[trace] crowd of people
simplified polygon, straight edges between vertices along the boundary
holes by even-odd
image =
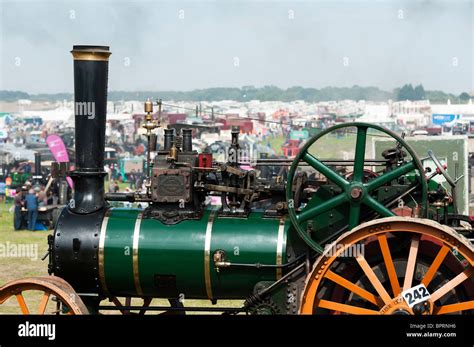
[[[18,231],[26,228],[31,231],[40,230],[44,229],[44,225],[38,225],[38,210],[42,207],[57,204],[57,196],[50,190],[47,192],[44,185],[36,185],[33,187],[31,183],[27,181],[21,188],[17,187],[14,194],[9,194],[13,196],[13,222],[14,230]]]

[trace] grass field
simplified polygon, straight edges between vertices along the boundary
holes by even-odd
[[[6,204],[2,202],[0,206],[0,286],[11,280],[25,277],[38,276],[47,276],[47,259],[41,262],[40,258],[47,252],[47,236],[51,231],[35,231],[35,232],[24,230],[18,231],[14,231],[13,226],[13,214],[9,212],[12,203]],[[0,313],[13,313],[18,310],[18,306],[15,300],[10,299],[0,307]],[[15,255],[15,250],[26,246],[29,251],[28,257]]]
[[[19,231],[13,231],[13,214],[8,211],[12,204],[0,203],[0,287],[9,281],[22,278],[36,276],[47,276],[47,265],[48,259],[41,261],[40,258],[47,252],[47,235],[53,231],[37,231],[33,232],[25,230]],[[0,306],[0,314],[15,314],[20,312],[18,306],[17,300],[13,297]],[[25,295],[25,299],[31,312],[36,312],[36,308],[40,306],[41,292],[31,292]],[[220,300],[215,307],[241,307],[244,300]],[[31,257],[19,257],[14,255],[12,249],[26,246],[33,251],[32,254],[27,254]],[[185,300],[184,305],[188,307],[203,306],[209,306],[210,302],[206,300]],[[154,299],[152,305],[168,306],[167,300],[159,299]],[[55,304],[50,300],[46,312],[53,312]],[[142,305],[142,299],[132,299],[132,305]],[[103,300],[103,305],[113,305],[106,300]],[[118,313],[115,311],[104,311],[109,314]],[[120,185],[122,190],[127,184],[124,183]],[[123,304],[123,298],[121,300]]]

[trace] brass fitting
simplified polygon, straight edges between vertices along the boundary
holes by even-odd
[[[151,131],[156,128],[160,126],[159,121],[154,120],[152,115],[153,111],[153,102],[148,98],[145,103],[144,105],[144,109],[146,113],[145,117],[145,121],[142,126],[144,128],[147,130],[147,135],[150,136]]]
[[[145,111],[147,114],[151,114],[153,111],[153,104],[149,97],[145,103],[144,109],[145,107]]]
[[[177,161],[178,150],[176,146],[173,143],[173,145],[170,149],[168,159],[169,160]]]

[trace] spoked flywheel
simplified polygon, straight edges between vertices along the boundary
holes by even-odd
[[[412,216],[423,217],[427,209],[427,185],[423,165],[413,149],[401,137],[389,130],[373,124],[353,122],[337,125],[322,132],[311,139],[303,146],[294,160],[288,174],[288,183],[286,187],[286,195],[289,216],[295,229],[303,240],[315,251],[322,254],[323,246],[327,241],[324,234],[336,237],[346,231],[354,228],[360,224],[378,217],[387,217],[397,215],[396,208],[410,203],[415,208],[410,208]],[[294,183],[297,173],[305,169],[309,176],[314,178],[308,180],[308,199],[300,204],[296,204]],[[373,146],[371,142],[375,137],[380,138],[395,148],[383,152],[384,160],[376,159],[374,153],[367,157]],[[337,158],[343,151],[349,158],[351,153],[340,150],[345,146],[353,153],[352,159]],[[370,172],[367,168],[383,166],[380,172]],[[351,168],[352,172],[343,173],[341,169]]]
[[[365,223],[343,235],[328,247],[316,261],[312,271],[307,278],[300,309],[301,314],[453,314],[474,313],[474,247],[469,241],[447,226],[443,226],[431,220],[399,217],[389,217]]]

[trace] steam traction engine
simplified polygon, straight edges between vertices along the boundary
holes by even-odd
[[[192,131],[187,129],[177,134],[173,129],[165,129],[162,150],[157,150],[155,130],[161,124],[153,116],[153,102],[147,101],[144,127],[148,138],[148,175],[145,189],[130,193],[104,193],[104,155],[108,61],[110,53],[108,47],[75,46],[72,52],[74,60],[75,102],[95,104],[95,116],[75,114],[76,148],[76,170],[67,174],[74,179],[74,197],[58,218],[54,233],[49,238],[49,276],[21,279],[6,284],[0,288],[0,304],[15,296],[23,314],[37,309],[27,305],[23,293],[34,290],[42,292],[39,313],[50,312],[50,302],[55,301],[55,313],[86,314],[113,309],[122,312],[170,311],[180,313],[190,310],[261,314],[426,314],[471,313],[474,308],[473,245],[468,239],[473,234],[470,219],[457,213],[454,198],[456,180],[450,177],[433,153],[429,153],[438,169],[428,173],[414,150],[398,135],[376,125],[357,123],[341,124],[320,133],[307,142],[293,161],[286,159],[259,160],[254,170],[244,170],[239,152],[238,129],[233,130],[228,162],[216,163],[208,153],[198,153],[192,149]],[[207,299],[213,304],[222,299],[243,299],[242,307],[184,307],[182,299]],[[368,139],[373,136],[383,136],[393,145],[382,153],[369,153]],[[334,159],[333,148],[352,138],[353,159]],[[146,202],[147,208],[111,208],[109,201]],[[442,174],[452,187],[452,194],[432,179]],[[150,305],[153,298],[168,298],[169,306]],[[280,176],[262,175],[274,167],[285,168]],[[106,298],[117,306],[104,305]],[[211,199],[220,201],[219,205],[209,203]]]

